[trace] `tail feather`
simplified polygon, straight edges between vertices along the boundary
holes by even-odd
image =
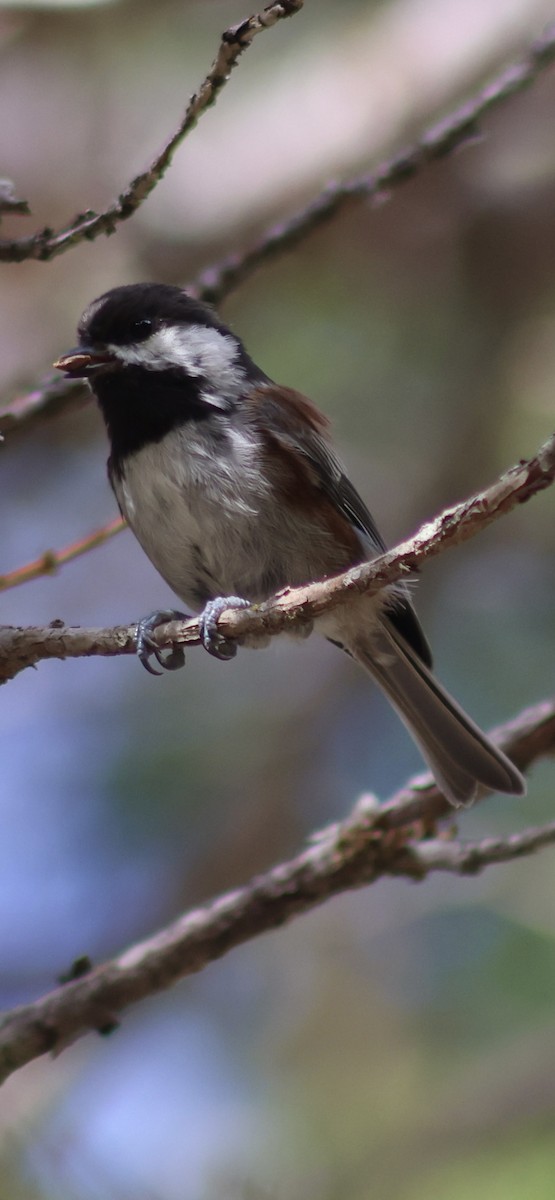
[[[445,690],[418,656],[385,617],[366,637],[349,638],[346,647],[355,659],[373,676],[401,717],[430,767],[438,785],[449,801],[456,805],[471,804],[480,785],[492,790],[521,796],[526,790],[525,780],[503,752],[495,747]]]

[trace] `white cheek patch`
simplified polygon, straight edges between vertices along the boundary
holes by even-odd
[[[162,371],[172,367],[180,368],[192,377],[204,377],[209,386],[223,389],[228,395],[237,393],[244,382],[244,372],[237,361],[239,347],[232,335],[223,333],[216,329],[199,325],[182,326],[163,326],[144,341],[131,346],[108,345],[107,349],[126,365],[136,365],[148,370]]]

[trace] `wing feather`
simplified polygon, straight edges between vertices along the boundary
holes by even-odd
[[[329,421],[307,398],[294,390],[269,383],[253,390],[255,406],[263,405],[266,418],[270,417],[273,438],[285,451],[303,459],[308,469],[307,475],[311,482],[324,493],[339,514],[346,518],[359,536],[360,556],[353,559],[352,566],[358,561],[371,560],[386,551],[387,547],[367,507],[350,481],[329,440]],[[431,651],[404,585],[397,585],[387,609],[388,620],[429,668],[432,664]]]

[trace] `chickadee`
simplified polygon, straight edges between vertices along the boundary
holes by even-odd
[[[345,473],[329,441],[328,421],[307,398],[275,383],[253,363],[240,340],[211,309],[176,287],[151,282],[114,288],[89,304],[78,325],[79,345],[54,364],[72,378],[86,377],[101,408],[110,441],[109,479],[121,511],[150,560],[175,593],[193,610],[199,610],[203,645],[219,658],[231,658],[237,648],[217,631],[218,616],[227,608],[261,602],[286,585],[293,587],[340,573],[381,553],[386,547],[370,514]],[[396,584],[379,595],[361,598],[317,621],[318,630],[351,655],[376,680],[405,723],[448,800],[456,805],[471,803],[480,786],[511,794],[524,794],[525,780],[505,755],[491,743],[434,678],[430,651],[404,586]],[[137,653],[149,670],[152,653],[164,666],[182,665],[182,651],[164,659],[150,637],[157,624],[181,615],[166,609],[138,623]]]

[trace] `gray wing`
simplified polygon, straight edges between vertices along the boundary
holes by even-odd
[[[368,509],[344,472],[340,463],[326,443],[320,437],[316,457],[312,458],[312,463],[320,475],[323,488],[339,510],[343,513],[361,534],[370,559],[386,551],[387,547]],[[401,585],[393,596],[387,610],[388,619],[397,631],[408,643],[428,667],[432,666],[431,650],[407,593]]]
[[[371,559],[386,551],[387,547],[367,507],[347,476],[326,435],[329,425],[327,420],[308,399],[295,391],[271,385],[256,390],[265,406],[272,405],[273,435],[290,450],[306,459],[317,484],[361,536],[361,562],[365,557]],[[431,651],[406,590],[402,584],[397,586],[387,609],[387,617],[391,624],[429,668],[433,665]]]

